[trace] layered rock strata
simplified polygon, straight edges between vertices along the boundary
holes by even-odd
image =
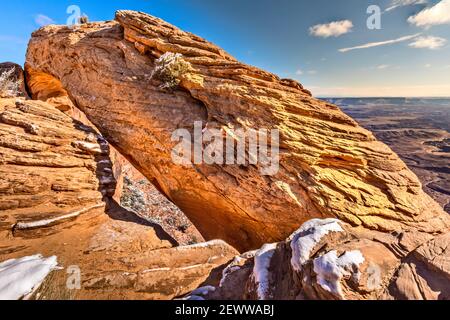
[[[118,11],[113,22],[87,24],[72,28],[61,26],[47,26],[34,33],[28,49],[26,70],[29,77],[28,83],[33,96],[45,95],[49,82],[66,92],[111,144],[186,214],[207,239],[222,238],[242,251],[259,247],[264,243],[281,241],[310,218],[337,218],[353,226],[384,232],[407,232],[416,230],[430,234],[440,233],[449,227],[449,218],[431,198],[423,192],[419,181],[394,152],[333,105],[316,99],[298,83],[241,63],[215,45],[149,15],[131,11]],[[174,163],[171,156],[175,143],[171,138],[174,130],[182,128],[193,133],[195,121],[202,121],[204,128],[221,130],[225,134],[237,129],[278,129],[280,136],[280,169],[274,176],[261,175],[261,165],[209,165],[204,163],[181,166]],[[178,87],[168,91],[164,83],[152,76],[159,58],[166,53],[179,53],[192,68],[178,79]],[[251,158],[251,150],[246,150],[246,159]]]

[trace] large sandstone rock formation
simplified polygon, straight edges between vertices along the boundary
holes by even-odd
[[[432,235],[448,231],[449,218],[437,204],[423,192],[419,180],[392,151],[335,106],[314,98],[296,81],[280,79],[275,75],[241,63],[213,44],[149,15],[130,11],[118,11],[115,22],[93,23],[70,28],[63,26],[47,26],[34,33],[28,49],[26,69],[29,87],[34,97],[47,99],[55,92],[59,100],[69,97],[87,116],[111,144],[168,197],[184,211],[207,239],[222,238],[241,250],[257,248],[264,243],[283,240],[304,222],[312,218],[335,217],[352,226],[388,233],[420,233]],[[172,162],[171,153],[175,143],[170,140],[174,129],[185,128],[193,132],[194,121],[202,121],[205,127],[221,129],[226,133],[235,128],[252,129],[280,129],[280,171],[274,176],[263,176],[256,165],[193,165],[184,168]],[[155,68],[155,60],[166,52],[180,53],[193,68],[181,79],[179,87],[172,91],[161,88],[161,82],[151,76]]]
[[[185,294],[201,285],[210,283],[220,274],[221,266],[229,262],[238,252],[222,241],[175,248],[176,243],[157,225],[153,224],[118,206],[113,199],[116,188],[113,161],[108,144],[94,128],[87,126],[65,114],[48,103],[17,98],[0,99],[0,264],[9,260],[41,254],[45,257],[56,256],[61,270],[53,271],[33,297],[37,299],[169,299]],[[8,286],[9,278],[2,275],[9,270],[2,267],[0,271],[0,298]],[[80,282],[79,288],[75,277],[78,273]]]

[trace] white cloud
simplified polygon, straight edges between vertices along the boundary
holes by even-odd
[[[344,20],[340,21],[336,21],[326,24],[319,24],[314,26],[309,29],[311,35],[318,37],[328,38],[329,37],[338,37],[342,35],[350,32],[353,27],[352,21],[348,20]]]
[[[380,65],[376,67],[377,69],[382,70],[386,69],[390,67],[389,65],[383,64],[384,65]]]
[[[358,46],[347,48],[339,49],[339,52],[345,53],[346,52],[359,49],[364,49],[381,46],[393,44],[406,41],[417,37],[421,34],[419,33],[417,34],[411,35],[398,38],[397,39],[389,40],[381,42],[374,42],[365,44]]]
[[[296,75],[302,75],[303,73],[303,71],[299,69],[298,71],[297,69],[296,73],[295,71]]]
[[[419,27],[429,27],[435,25],[446,24],[450,24],[450,0],[443,0],[438,3],[432,7],[424,9],[416,15],[412,16],[408,18],[408,22],[415,25]]]
[[[447,40],[443,38],[431,36],[427,36],[425,37],[420,37],[410,44],[409,45],[410,47],[417,48],[422,48],[435,50],[440,48],[446,44]]]
[[[390,7],[388,7],[385,11],[387,12],[395,9],[400,7],[412,5],[425,4],[429,1],[426,0],[392,0]]]
[[[429,64],[425,64],[424,66],[425,68],[429,68],[433,65]]]
[[[55,21],[49,17],[45,15],[41,14],[38,14],[35,18],[35,23],[40,26],[44,26],[52,24],[55,24]]]
[[[315,70],[310,70],[309,72],[308,70],[308,74],[313,75],[317,74],[317,71]]]

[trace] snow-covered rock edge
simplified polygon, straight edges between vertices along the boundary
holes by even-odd
[[[36,291],[51,271],[56,269],[58,264],[56,255],[45,259],[41,254],[32,256],[25,257],[18,259],[13,259],[0,263],[0,300],[10,300],[27,299],[31,294]]]

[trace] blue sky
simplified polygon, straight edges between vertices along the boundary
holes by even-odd
[[[247,0],[134,0],[86,1],[43,0],[37,1],[15,0],[2,3],[0,15],[0,61],[11,61],[23,64],[28,40],[32,31],[46,23],[65,24],[69,16],[66,12],[68,5],[78,5],[91,21],[112,20],[116,9],[129,9],[143,11],[161,18],[185,30],[199,35],[219,45],[243,62],[260,67],[284,77],[297,79],[318,96],[450,96],[450,0]],[[366,22],[370,15],[366,12],[369,5],[378,5],[383,12],[381,16],[381,29],[368,30]],[[341,49],[362,47],[346,51]]]

